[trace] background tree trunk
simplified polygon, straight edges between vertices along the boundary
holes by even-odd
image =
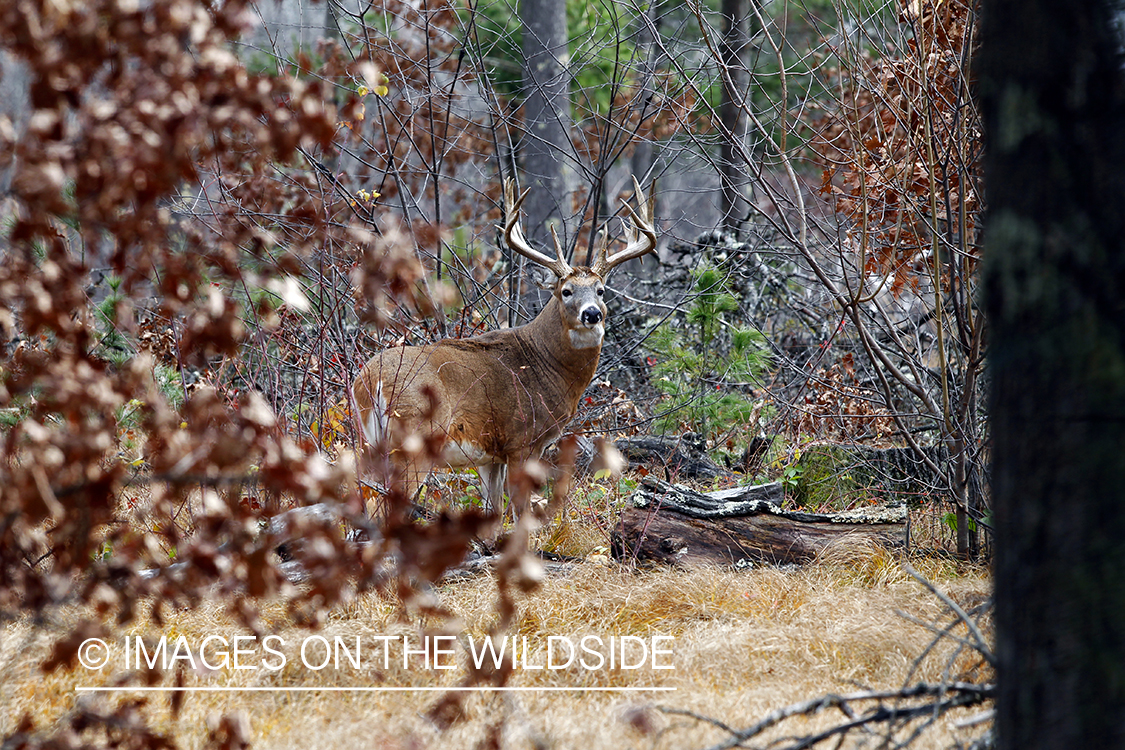
[[[525,114],[524,121],[525,132],[521,147],[526,186],[532,190],[524,206],[526,220],[524,226],[528,239],[538,246],[550,246],[549,222],[557,221],[560,238],[565,241],[570,237],[562,223],[571,214],[570,197],[573,190],[574,173],[571,141],[570,86],[566,4],[557,0],[523,0],[520,12],[523,26],[522,47],[524,59]]]
[[[720,150],[721,206],[722,224],[724,228],[737,230],[746,216],[750,189],[746,151],[747,119],[743,109],[748,106],[749,67],[744,59],[748,50],[753,0],[723,0],[721,9],[723,29],[722,58],[721,62],[726,71],[723,80],[720,114],[724,136]]]
[[[996,519],[996,584],[999,674],[998,731],[1001,748],[1104,748],[1125,746],[1125,391],[1125,98],[1111,3],[1099,1],[985,0],[980,73],[988,143],[985,170],[988,195],[986,294],[992,329],[993,490]]]
[[[651,84],[651,80],[657,69],[657,54],[659,50],[656,40],[662,24],[663,2],[656,0],[641,12],[637,14],[636,23],[635,42],[637,49],[637,58],[640,68],[641,79],[649,97],[655,96],[656,92]],[[636,143],[630,162],[631,173],[644,185],[649,184],[657,157],[657,152],[653,139],[643,138]],[[656,195],[652,194],[649,198],[656,199]],[[659,210],[654,210],[655,214],[659,215]]]

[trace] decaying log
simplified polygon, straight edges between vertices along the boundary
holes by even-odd
[[[784,496],[780,483],[775,482],[761,485],[742,487],[708,493],[699,493],[681,485],[674,485],[646,475],[642,480],[642,485],[631,498],[631,504],[637,508],[650,508],[657,507],[697,518],[708,518],[740,516],[763,512],[782,513],[780,506]]]
[[[831,545],[848,540],[876,543],[888,548],[902,548],[906,542],[906,507],[884,507],[829,514],[782,511],[779,506],[783,494],[780,485],[775,483],[704,494],[646,477],[612,534],[611,549],[616,559],[684,566],[704,564],[744,566],[757,563],[798,564],[810,562]]]

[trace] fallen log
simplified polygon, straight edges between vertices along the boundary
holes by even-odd
[[[704,565],[733,565],[740,568],[759,563],[782,564],[803,564],[815,559],[828,547],[842,543],[874,543],[891,549],[905,547],[907,535],[906,506],[870,508],[830,514],[784,511],[779,508],[783,495],[780,485],[776,483],[703,494],[645,476],[642,488],[632,497],[632,506],[624,511],[611,537],[611,553],[619,560],[683,566]]]

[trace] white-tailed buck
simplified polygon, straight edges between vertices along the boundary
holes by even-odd
[[[372,445],[385,445],[392,429],[400,436],[414,434],[431,446],[440,445],[440,461],[451,467],[476,467],[482,480],[482,494],[488,509],[498,512],[509,465],[540,458],[547,445],[558,437],[576,411],[580,398],[595,374],[604,337],[607,310],[603,301],[605,279],[615,266],[653,251],[656,244],[651,201],[647,201],[634,177],[634,187],[638,205],[625,229],[625,248],[610,255],[603,240],[590,267],[571,267],[565,260],[556,234],[554,259],[530,247],[519,224],[519,211],[527,192],[516,198],[513,183],[505,183],[505,239],[513,251],[553,272],[552,298],[534,320],[521,327],[492,331],[469,339],[448,339],[427,345],[390,348],[368,361],[351,387],[357,412],[367,440]],[[398,450],[390,458],[402,467],[408,494],[413,496],[427,467],[407,465],[410,451]]]

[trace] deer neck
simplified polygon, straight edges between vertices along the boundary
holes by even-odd
[[[596,371],[602,343],[602,333],[588,329],[574,330],[568,328],[558,299],[553,296],[537,317],[523,328],[527,345],[535,351],[537,357],[547,366],[565,375],[567,380],[578,384],[580,391],[585,389]]]

